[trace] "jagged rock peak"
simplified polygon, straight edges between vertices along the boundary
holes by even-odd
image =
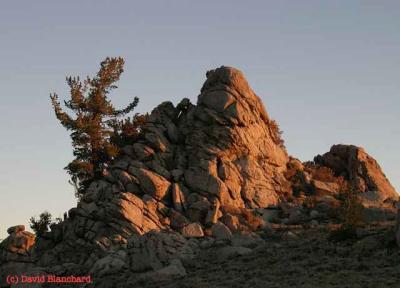
[[[218,112],[224,112],[225,116],[230,116],[239,120],[240,124],[248,124],[248,122],[252,120],[249,116],[259,117],[267,123],[271,122],[262,102],[258,96],[252,90],[243,74],[240,70],[230,67],[222,66],[221,67],[213,70],[211,70],[206,73],[207,79],[203,85],[198,101],[198,105],[203,105]],[[245,113],[249,113],[249,115],[245,115]]]
[[[248,92],[247,91],[251,90],[251,89],[243,73],[239,70],[235,68],[226,66],[222,66],[212,70],[207,71],[206,74],[207,79],[202,87],[201,92],[212,88],[219,84],[230,86],[234,88],[238,91]]]

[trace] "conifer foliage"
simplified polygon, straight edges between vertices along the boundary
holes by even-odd
[[[30,218],[30,226],[31,228],[35,233],[37,237],[40,237],[44,235],[44,233],[49,231],[49,227],[52,222],[52,216],[48,211],[44,211],[44,212],[40,214],[39,219],[37,219],[33,217]]]
[[[116,84],[124,70],[124,61],[122,57],[116,58],[107,58],[101,63],[100,68],[96,75],[92,78],[88,77],[82,82],[79,77],[67,77],[66,81],[70,89],[70,100],[64,102],[65,106],[75,114],[74,117],[64,111],[58,99],[58,95],[54,93],[50,95],[51,101],[57,118],[65,128],[71,132],[74,160],[68,164],[65,168],[71,176],[71,182],[75,187],[77,196],[80,197],[92,180],[101,176],[109,161],[116,157],[119,148],[127,137],[131,137],[131,140],[140,133],[141,124],[145,121],[145,116],[136,114],[131,118],[123,119],[120,118],[131,112],[137,105],[139,100],[136,96],[133,101],[126,107],[120,110],[116,109],[111,102],[108,97],[110,93],[113,89],[117,88]]]

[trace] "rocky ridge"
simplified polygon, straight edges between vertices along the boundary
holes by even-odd
[[[143,129],[143,137],[135,144],[122,147],[120,155],[104,173],[103,179],[92,182],[77,207],[67,212],[63,222],[51,226],[51,231],[35,241],[34,236],[19,225],[8,230],[10,236],[1,243],[0,265],[2,275],[17,271],[49,273],[60,275],[84,275],[89,273],[103,285],[115,280],[116,275],[123,275],[128,283],[151,278],[180,277],[186,274],[184,266],[197,256],[202,247],[244,241],[262,241],[253,231],[260,229],[268,230],[273,225],[303,225],[314,226],[334,221],[337,208],[341,206],[340,194],[350,187],[356,190],[364,206],[368,208],[370,221],[393,219],[398,195],[375,160],[361,148],[349,145],[334,145],[328,153],[316,156],[314,161],[303,163],[288,155],[281,139],[278,126],[268,115],[260,99],[252,90],[242,73],[236,69],[224,66],[208,72],[196,105],[184,98],[176,107],[170,102],[162,103],[152,111]],[[236,245],[234,249],[228,248],[224,253],[245,254],[249,252],[247,245]]]

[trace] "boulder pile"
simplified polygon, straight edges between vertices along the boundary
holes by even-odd
[[[289,157],[283,144],[278,126],[268,115],[261,100],[252,90],[242,73],[236,69],[224,66],[208,72],[196,105],[184,98],[176,107],[170,102],[162,103],[152,111],[143,129],[143,137],[135,143],[121,148],[121,153],[104,173],[104,178],[92,182],[76,208],[70,209],[61,223],[55,225],[34,243],[34,236],[19,226],[8,229],[10,236],[1,244],[0,265],[3,267],[13,261],[17,263],[31,263],[37,269],[58,275],[81,274],[89,273],[100,277],[128,271],[137,277],[137,273],[158,273],[157,277],[168,275],[181,276],[185,274],[184,264],[194,257],[199,246],[207,244],[212,239],[218,243],[232,241],[236,233],[249,233],[271,222],[289,224],[310,223],[316,225],[325,217],[329,217],[329,211],[340,205],[340,194],[350,187],[358,191],[366,207],[391,208],[398,196],[374,159],[358,147],[345,145],[334,145],[328,153],[316,156],[313,162],[302,163],[293,157]]]

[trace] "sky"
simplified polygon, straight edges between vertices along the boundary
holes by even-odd
[[[136,95],[141,99],[137,112],[148,112],[163,101],[171,101],[176,104],[185,96],[195,103],[207,71],[225,64],[243,71],[253,89],[262,99],[268,112],[280,125],[288,152],[301,160],[312,160],[315,155],[327,152],[333,144],[341,143],[361,146],[378,161],[395,188],[400,192],[400,155],[398,151],[400,139],[400,1],[306,1],[210,1],[171,0],[167,1],[89,1],[2,1],[0,11],[0,238],[5,238],[7,227],[19,224],[28,225],[29,218],[47,210],[57,218],[76,204],[72,187],[68,183],[68,176],[63,169],[72,158],[71,142],[68,133],[57,121],[50,105],[49,93],[57,92],[61,99],[67,99],[68,93],[65,77],[71,75],[93,75],[106,56],[123,56],[126,62],[125,72],[110,99],[119,107],[128,104]]]

